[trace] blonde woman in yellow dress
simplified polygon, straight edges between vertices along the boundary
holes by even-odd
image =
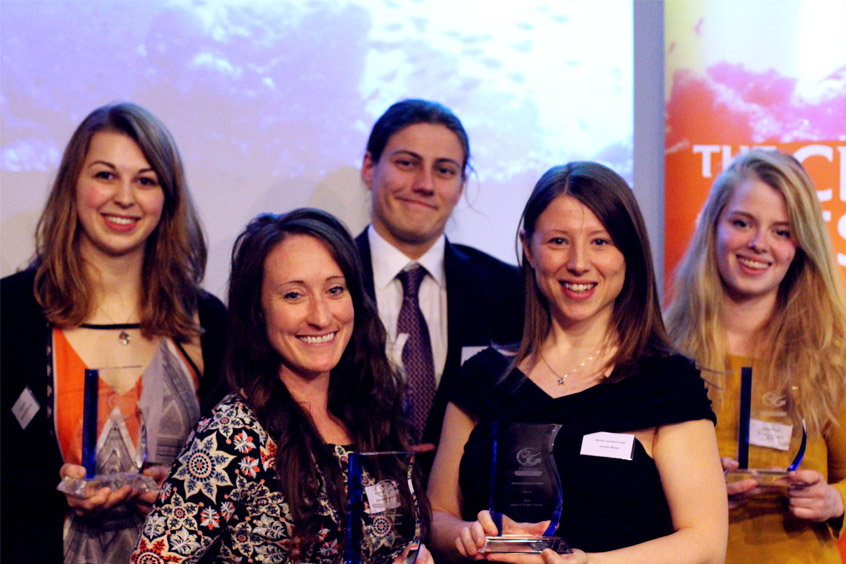
[[[799,469],[789,473],[788,488],[764,488],[751,478],[729,484],[730,525],[727,562],[841,563],[836,541],[843,531],[844,501],[846,494],[846,410],[843,403],[846,384],[846,309],[843,286],[814,187],[801,165],[791,156],[773,151],[754,150],[740,156],[714,183],[695,234],[678,271],[672,301],[667,314],[669,333],[679,348],[696,359],[708,381],[718,417],[717,436],[725,470],[737,469],[740,367],[753,367],[753,381],[762,382],[789,406],[795,426],[805,419],[808,435],[807,449]],[[769,449],[764,461],[768,467],[787,468],[795,452]]]

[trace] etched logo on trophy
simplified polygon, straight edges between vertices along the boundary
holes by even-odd
[[[543,535],[526,535],[504,534],[487,537],[482,553],[538,553],[548,547],[560,553],[571,552],[563,538],[553,536],[559,523],[563,502],[560,479],[553,455],[553,444],[562,425],[495,422],[490,425],[492,434],[490,512],[501,534],[505,517],[517,522],[537,523],[550,522]]]
[[[516,459],[519,464],[525,467],[536,466],[541,463],[541,453],[535,449],[531,448],[523,448],[518,451],[516,455]]]

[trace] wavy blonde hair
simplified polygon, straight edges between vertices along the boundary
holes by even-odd
[[[174,140],[161,121],[141,107],[130,103],[118,103],[97,108],[86,117],[73,134],[66,148],[48,199],[36,228],[36,251],[33,265],[36,269],[34,292],[49,321],[60,327],[77,327],[91,314],[92,296],[79,249],[80,229],[75,195],[77,182],[92,138],[97,132],[108,131],[126,135],[136,142],[156,174],[164,192],[165,200],[160,221],[146,241],[142,274],[141,331],[146,335],[158,335],[187,340],[200,332],[194,317],[207,257],[206,242],[187,187],[183,165]]]
[[[761,361],[761,371],[777,389],[789,391],[797,405],[797,413],[807,421],[809,429],[822,433],[828,425],[834,424],[846,390],[846,304],[843,281],[834,260],[834,252],[824,222],[815,187],[800,163],[792,156],[775,151],[753,150],[740,156],[715,180],[698,222],[694,236],[676,272],[673,300],[667,311],[667,325],[671,338],[681,350],[695,358],[702,368],[715,371],[705,377],[713,384],[712,397],[718,403],[729,365],[727,345],[720,312],[725,293],[716,263],[716,228],[723,210],[739,185],[748,179],[759,179],[779,192],[786,201],[793,240],[797,247],[796,255],[779,287],[776,308],[758,337],[759,347],[753,354]]]

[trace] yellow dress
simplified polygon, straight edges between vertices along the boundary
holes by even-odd
[[[844,529],[842,519],[825,523],[815,523],[793,517],[788,508],[788,499],[784,493],[761,494],[747,501],[740,507],[730,512],[727,564],[775,563],[796,564],[842,564],[836,541]],[[825,437],[809,434],[805,455],[799,468],[816,470],[838,489],[842,498],[846,501],[846,410],[840,411],[838,428],[830,429]],[[726,389],[718,410],[716,432],[721,456],[737,459],[740,382],[740,367],[753,365],[751,359],[730,355],[732,374],[725,378]],[[794,453],[773,450],[764,460],[753,460],[750,454],[750,467],[787,467]]]

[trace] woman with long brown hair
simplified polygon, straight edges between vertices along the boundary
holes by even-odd
[[[263,214],[254,219],[237,239],[233,250],[229,292],[230,335],[224,369],[235,393],[228,396],[200,423],[170,472],[163,493],[149,515],[133,561],[145,562],[149,554],[170,562],[195,561],[210,554],[225,562],[253,561],[330,563],[343,559],[347,545],[347,461],[352,452],[406,451],[410,444],[405,421],[402,380],[385,355],[386,334],[373,303],[363,288],[361,263],[349,232],[336,218],[320,210],[304,208],[280,215]],[[390,562],[401,556],[406,546],[378,517],[365,518],[364,530],[375,540],[361,557],[364,562]],[[410,521],[418,502],[405,496],[402,511]]]
[[[688,359],[676,353],[668,341],[662,320],[646,230],[632,191],[619,175],[599,163],[576,162],[550,169],[538,181],[524,209],[520,236],[526,296],[526,315],[522,342],[512,352],[488,349],[467,362],[453,389],[428,489],[433,510],[432,547],[437,556],[511,561],[515,556],[483,552],[486,535],[540,533],[548,526],[578,551],[562,557],[547,550],[540,556],[519,556],[526,562],[690,563],[721,562],[726,547],[726,503],[711,411],[699,373]],[[513,523],[503,518],[501,531],[489,513],[492,426],[513,423],[561,424],[552,449],[563,491],[563,506],[558,523]],[[599,432],[610,433],[613,441],[630,447],[617,456],[593,447]]]
[[[95,473],[143,472],[159,481],[201,412],[201,400],[212,405],[219,398],[221,351],[224,340],[225,311],[220,301],[200,289],[206,258],[205,241],[187,189],[182,162],[170,133],[158,119],[136,104],[122,103],[97,108],[82,121],[69,141],[37,229],[35,258],[29,269],[2,280],[2,474],[3,561],[56,561],[75,562],[126,562],[156,491],[143,492],[135,486],[104,487],[83,496],[61,495],[55,489],[61,478],[83,478],[82,431],[85,369],[99,369]]]

